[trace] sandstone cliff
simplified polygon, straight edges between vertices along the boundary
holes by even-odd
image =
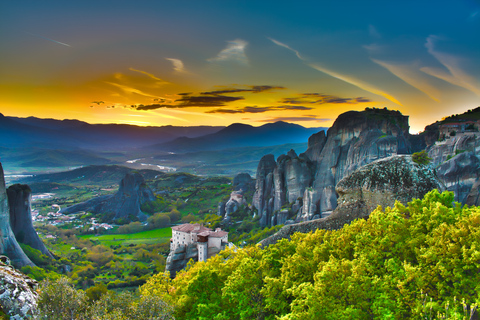
[[[142,175],[136,172],[131,173],[127,173],[120,183],[119,189],[116,194],[98,197],[76,205],[62,209],[61,212],[65,214],[73,213],[81,211],[86,211],[95,213],[114,214],[112,219],[127,218],[127,220],[131,214],[141,220],[146,220],[146,216],[141,210],[141,205],[147,202],[155,200],[155,196],[151,190],[146,184]]]
[[[271,224],[273,215],[286,204],[291,204],[297,200],[302,200],[303,204],[296,216],[296,221],[306,221],[329,214],[336,208],[338,195],[335,190],[335,185],[345,176],[362,166],[378,159],[398,154],[411,154],[408,129],[408,118],[397,111],[391,111],[384,109],[367,109],[361,112],[351,111],[339,116],[326,135],[320,132],[310,137],[307,151],[297,156],[293,150],[286,155],[280,156],[275,163],[273,155],[266,155],[260,160],[257,171],[256,191],[252,203],[261,217],[260,222],[263,226]]]
[[[399,155],[375,161],[353,172],[344,178],[337,184],[336,191],[340,196],[338,200],[338,205],[331,215],[320,219],[285,226],[272,236],[265,239],[260,242],[263,247],[274,243],[283,238],[289,238],[293,233],[298,232],[306,233],[318,229],[336,230],[358,218],[367,218],[371,212],[379,205],[385,207],[394,205],[397,200],[404,204],[415,198],[422,198],[425,194],[433,189],[443,191],[444,187],[437,178],[434,171],[431,167],[417,164],[411,160],[411,156]]]
[[[4,174],[2,165],[0,163],[0,254],[8,256],[11,260],[14,266],[18,268],[22,267],[26,265],[34,265],[30,260],[25,254],[19,245],[12,231],[10,223],[10,213],[7,195],[5,185]]]
[[[8,200],[10,212],[10,224],[15,237],[18,242],[26,244],[48,256],[54,258],[47,249],[34,228],[32,223],[31,204],[31,190],[28,185],[14,184],[7,189]]]

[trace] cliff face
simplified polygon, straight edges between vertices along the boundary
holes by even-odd
[[[127,173],[120,183],[119,189],[116,194],[98,197],[89,200],[61,210],[62,213],[67,214],[82,211],[86,211],[94,213],[113,213],[114,215],[113,219],[126,218],[131,215],[135,216],[140,220],[146,220],[146,216],[140,209],[141,205],[146,202],[155,200],[155,196],[151,190],[145,183],[145,181],[142,175],[138,173]]]
[[[7,190],[8,200],[10,212],[10,225],[17,241],[28,245],[40,251],[44,254],[52,258],[54,257],[51,254],[46,248],[43,242],[42,242],[32,224],[31,203],[31,189],[26,185],[17,184],[10,186]]]
[[[257,209],[261,218],[261,225],[267,225],[273,213],[281,208],[284,204],[293,202],[298,198],[302,198],[303,206],[297,214],[297,221],[306,221],[319,217],[327,215],[336,208],[338,195],[335,190],[336,184],[345,176],[362,166],[376,160],[393,155],[411,153],[408,130],[408,116],[403,116],[400,112],[381,109],[368,109],[361,112],[352,111],[340,115],[326,134],[320,132],[309,138],[307,151],[297,157],[293,151],[285,156],[280,156],[275,163],[272,155],[264,156],[259,164],[257,172],[257,184],[253,204]]]
[[[12,262],[15,267],[20,268],[26,265],[35,266],[25,254],[19,245],[12,231],[10,223],[10,213],[7,195],[5,185],[4,175],[3,168],[0,163],[0,254],[5,255],[10,258]]]
[[[260,245],[267,246],[274,243],[283,238],[289,238],[293,233],[298,232],[306,233],[317,229],[336,230],[358,218],[367,218],[371,212],[379,205],[385,207],[394,205],[396,200],[406,204],[414,198],[422,198],[425,194],[433,189],[443,190],[443,186],[430,167],[419,165],[413,162],[410,156],[402,155],[393,156],[375,161],[353,172],[341,180],[336,187],[336,191],[340,196],[338,200],[338,205],[331,215],[320,219],[285,226],[272,236],[261,241]]]

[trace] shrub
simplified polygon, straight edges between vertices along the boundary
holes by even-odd
[[[416,163],[422,165],[428,165],[432,159],[429,157],[425,150],[421,150],[423,151],[417,152],[412,154],[412,160]]]

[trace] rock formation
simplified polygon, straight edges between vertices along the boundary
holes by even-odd
[[[310,137],[307,151],[297,157],[293,150],[286,155],[281,155],[275,163],[273,155],[265,156],[260,160],[257,171],[256,191],[252,203],[261,217],[260,222],[262,226],[269,224],[275,212],[281,209],[285,204],[292,203],[301,198],[304,205],[297,214],[297,221],[306,221],[329,214],[336,208],[338,195],[335,190],[335,185],[344,177],[358,168],[376,160],[393,155],[411,153],[408,129],[408,118],[397,111],[391,111],[384,109],[367,109],[362,112],[350,111],[339,116],[326,135],[320,132]]]
[[[166,271],[170,272],[171,278],[175,278],[177,272],[181,270],[185,269],[190,259],[196,262],[198,261],[198,250],[196,244],[187,244],[189,245],[179,247],[175,250],[170,252],[167,258],[166,265]]]
[[[142,221],[146,220],[146,216],[140,209],[142,204],[155,200],[155,196],[151,190],[146,184],[142,175],[136,172],[127,173],[120,183],[119,189],[116,194],[103,196],[91,199],[85,202],[77,204],[73,206],[62,209],[60,212],[66,214],[82,211],[86,211],[96,213],[114,214],[113,220],[123,218],[127,219],[132,215]]]
[[[48,256],[54,258],[47,249],[34,228],[32,223],[31,204],[31,190],[28,185],[14,184],[7,189],[7,193],[10,212],[10,224],[15,237],[18,242],[26,244]]]
[[[19,245],[12,231],[10,223],[10,213],[7,196],[5,185],[4,175],[3,168],[0,163],[0,254],[8,256],[11,260],[15,267],[20,268],[26,265],[35,266],[25,254]]]
[[[448,137],[443,141],[439,141],[426,150],[428,150],[428,154],[431,159],[434,166],[440,165],[451,158],[460,153],[469,151],[476,154],[480,154],[480,142],[477,133],[460,133],[453,137]]]
[[[37,308],[38,294],[36,291],[37,286],[37,282],[16,270],[12,267],[0,261],[0,309],[11,319],[19,320],[24,319],[31,319],[35,317]]]
[[[272,236],[260,241],[261,245],[266,246],[274,243],[283,238],[289,238],[293,233],[298,232],[306,233],[318,229],[336,230],[358,218],[367,218],[371,212],[379,205],[392,207],[397,200],[404,204],[415,198],[422,198],[425,194],[433,189],[443,191],[444,187],[437,178],[432,168],[414,163],[411,159],[411,156],[401,155],[378,160],[358,169],[343,179],[337,184],[336,191],[340,196],[338,200],[338,205],[331,215],[320,219],[285,226]]]
[[[463,204],[467,203],[467,198],[471,192],[473,197],[473,192],[479,188],[472,188],[480,176],[480,159],[471,152],[463,152],[446,161],[439,165],[436,169],[438,177],[445,185],[447,190],[455,192],[455,201],[461,202]]]

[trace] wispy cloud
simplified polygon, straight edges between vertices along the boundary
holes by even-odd
[[[174,71],[178,73],[188,73],[185,68],[183,63],[182,60],[178,59],[170,58],[164,58],[167,60],[171,62],[173,66]]]
[[[439,95],[440,97],[440,91],[428,82],[427,76],[423,75],[418,71],[420,66],[418,62],[413,63],[413,65],[401,64],[394,64],[390,62],[381,61],[376,59],[370,59],[375,63],[383,67],[402,80],[413,87],[429,96],[433,100],[440,103]]]
[[[280,46],[288,49],[295,53],[297,57],[307,64],[307,65],[316,70],[357,87],[368,92],[381,96],[401,106],[402,105],[396,98],[389,94],[381,90],[370,84],[364,82],[353,77],[344,75],[329,69],[317,63],[313,63],[304,58],[297,50],[293,49],[289,46],[274,39],[269,38],[271,41]]]
[[[333,119],[325,118],[318,118],[314,115],[304,115],[306,116],[296,117],[277,117],[259,120],[255,121],[258,122],[268,122],[287,121],[297,122],[304,121],[314,121],[323,122],[332,120]]]
[[[140,73],[146,75],[151,78],[158,81],[163,84],[167,84],[170,83],[166,81],[160,78],[159,78],[152,74],[145,71],[139,70],[133,68],[129,68],[129,70]]]
[[[250,85],[252,86],[248,86],[245,88],[227,88],[219,90],[210,91],[200,93],[203,95],[214,95],[230,93],[241,93],[246,92],[257,93],[261,93],[278,89],[279,90],[285,89],[286,88],[281,86],[259,85]]]
[[[112,82],[105,82],[107,83],[114,86],[119,88],[126,93],[131,94],[136,94],[147,97],[156,98],[157,98],[157,96],[146,93],[140,90],[129,86],[116,83]]]
[[[71,47],[71,45],[61,42],[54,40],[50,38],[45,37],[40,35],[28,32],[24,32],[26,33],[33,36],[37,37],[53,42],[64,46]]]
[[[302,111],[311,110],[314,108],[302,106],[293,106],[287,105],[285,106],[266,106],[262,107],[256,106],[247,106],[242,108],[232,109],[228,109],[222,108],[211,110],[204,113],[219,113],[228,114],[251,113],[262,113],[272,111]]]
[[[442,38],[434,35],[430,35],[426,40],[425,46],[429,54],[430,54],[448,70],[448,72],[439,68],[425,67],[421,68],[420,70],[432,76],[443,80],[457,86],[462,87],[480,96],[480,85],[476,79],[464,72],[460,66],[462,59],[456,56],[438,51],[435,48],[436,42]]]
[[[246,55],[245,50],[248,44],[245,40],[237,39],[232,41],[228,41],[227,47],[221,51],[215,58],[208,59],[208,61],[213,62],[230,62],[228,61],[236,62],[243,65],[248,65],[248,59]]]
[[[279,103],[296,104],[314,104],[318,105],[327,104],[356,104],[360,103],[371,102],[371,100],[367,98],[363,97],[349,98],[345,98],[332,95],[328,95],[319,93],[304,93],[294,97],[289,97],[281,99]]]

